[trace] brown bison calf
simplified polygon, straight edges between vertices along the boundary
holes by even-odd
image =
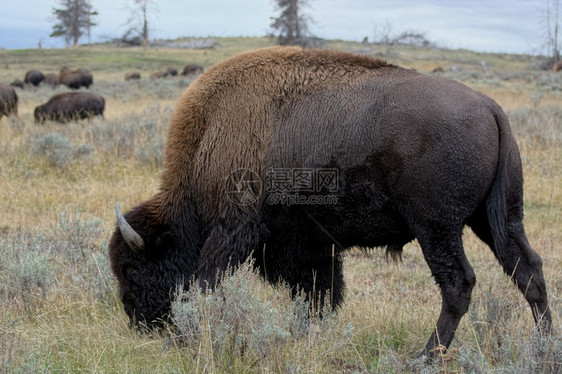
[[[16,93],[14,88],[6,84],[0,83],[0,120],[5,114],[7,117],[13,114],[17,116],[17,111],[18,97]]]
[[[55,95],[50,98],[48,102],[35,108],[34,115],[36,123],[42,123],[48,120],[64,123],[74,120],[87,118],[89,119],[97,115],[103,116],[103,112],[105,107],[105,99],[100,95],[88,92],[68,92]]]

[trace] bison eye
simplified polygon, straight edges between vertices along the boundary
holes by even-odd
[[[124,272],[125,276],[128,280],[133,280],[137,277],[138,273],[138,272],[135,268],[131,267],[127,267]]]

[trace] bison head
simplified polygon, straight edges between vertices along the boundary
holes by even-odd
[[[45,122],[45,111],[44,106],[37,106],[34,111],[34,115],[35,123],[36,123],[40,124]]]
[[[146,202],[138,206],[123,216],[117,203],[116,208],[118,225],[111,238],[109,246],[109,252],[112,270],[118,282],[120,298],[132,325],[140,327],[159,328],[169,319],[171,310],[171,302],[177,286],[188,282],[194,271],[195,261],[189,257],[190,251],[184,249],[182,243],[172,228],[162,222]]]

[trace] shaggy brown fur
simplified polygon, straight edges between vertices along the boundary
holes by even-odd
[[[442,294],[441,316],[423,352],[429,355],[437,344],[450,345],[459,322],[468,309],[476,277],[462,249],[463,226],[468,225],[487,244],[526,297],[536,322],[547,332],[551,322],[540,256],[529,246],[523,226],[522,173],[519,152],[504,112],[493,100],[457,82],[439,77],[425,76],[370,57],[331,51],[276,47],[242,54],[211,67],[190,85],[178,101],[170,123],[160,189],[156,195],[126,213],[109,244],[112,270],[117,278],[124,307],[131,320],[156,325],[170,313],[170,296],[177,285],[198,277],[202,287],[213,286],[218,273],[254,254],[256,265],[270,282],[284,281],[308,294],[317,291],[320,302],[329,295],[335,307],[343,301],[344,284],[341,254],[346,248],[388,246],[390,255],[399,258],[403,245],[416,238]],[[266,189],[269,170],[326,169],[338,170],[335,204],[279,205],[268,200],[273,194]],[[249,204],[238,204],[229,192],[233,186],[251,188],[257,199]],[[251,171],[263,184],[227,183],[237,170]],[[336,256],[329,255],[335,243]],[[267,253],[259,251],[267,242]]]

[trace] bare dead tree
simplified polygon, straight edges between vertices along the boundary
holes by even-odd
[[[540,9],[541,15],[541,20],[545,29],[545,44],[550,66],[554,65],[560,61],[560,52],[562,48],[562,41],[560,38],[560,25],[561,21],[560,6],[561,0],[544,0],[545,5],[543,9]]]
[[[157,8],[154,0],[132,0],[127,3],[127,5],[130,10],[130,16],[127,22],[128,28],[123,37],[123,41],[134,41],[130,44],[137,44],[134,42],[137,38],[135,34],[140,37],[142,45],[148,45],[149,39],[149,35],[151,31],[150,20],[157,12]]]
[[[97,25],[92,21],[92,17],[98,15],[98,14],[92,7],[90,0],[59,0],[60,8],[53,8],[52,12],[58,21],[53,27],[53,31],[50,35],[50,37],[64,37],[67,45],[72,41],[73,46],[77,46],[79,38],[84,34],[86,30],[90,43],[91,27]]]
[[[92,17],[98,15],[98,12],[93,9],[90,0],[86,0],[87,14],[86,26],[87,30],[88,42],[89,46],[91,43],[91,28],[97,24],[92,21]]]

